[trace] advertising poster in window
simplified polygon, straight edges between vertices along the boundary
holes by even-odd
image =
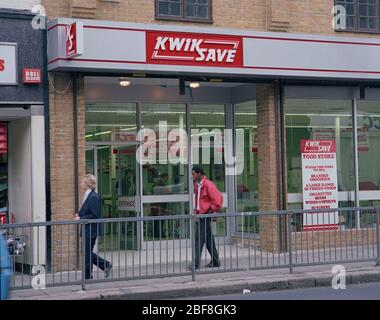
[[[338,208],[338,194],[337,175],[336,152],[336,144],[335,140],[301,140],[302,175],[303,187],[303,210],[316,209],[321,210],[321,212],[315,213],[305,213],[303,216],[303,231],[330,230],[338,230],[338,212],[323,212],[323,209],[327,209]]]

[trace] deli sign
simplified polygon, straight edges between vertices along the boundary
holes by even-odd
[[[8,43],[0,43],[0,85],[16,85],[17,83],[16,57],[16,44]]]
[[[243,65],[243,44],[242,37],[237,36],[183,33],[147,31],[146,37],[147,63],[152,64],[164,64],[181,65],[202,66],[225,67],[230,67],[241,68]]]

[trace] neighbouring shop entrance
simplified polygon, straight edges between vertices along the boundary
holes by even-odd
[[[45,165],[44,150],[45,146],[44,117],[41,113],[42,106],[29,106],[24,108],[18,107],[4,107],[0,109],[0,223],[25,223],[45,221]],[[39,236],[36,231],[25,228],[18,230],[16,236],[27,244],[24,254],[15,258],[15,263],[21,263],[30,266],[39,262],[45,265],[46,231],[39,231]],[[38,245],[33,250],[30,245],[33,241]]]

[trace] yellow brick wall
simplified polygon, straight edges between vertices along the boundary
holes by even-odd
[[[343,32],[335,32],[332,27],[332,11],[334,0],[239,0],[213,0],[212,10],[213,14],[213,24],[171,21],[163,21],[155,20],[155,0],[120,0],[120,2],[109,2],[101,0],[42,0],[49,18],[70,16],[74,7],[75,17],[89,18],[103,20],[172,25],[194,25],[207,28],[217,27],[246,29],[260,31],[280,31],[294,33],[299,33],[363,37],[380,37],[375,34]]]
[[[51,221],[71,220],[75,211],[75,181],[74,172],[74,140],[72,86],[73,83],[70,75],[66,73],[52,73],[49,75],[50,81],[49,91],[50,103],[50,147],[51,151],[50,155],[51,177]],[[52,263],[55,271],[67,270],[71,270],[77,267],[77,259],[78,255],[76,251],[77,239],[78,239],[75,227],[71,226],[55,226],[52,232]],[[77,87],[78,89],[78,152],[79,160],[78,177],[83,176],[85,172],[85,119],[84,86],[83,78],[79,78]],[[79,188],[78,200],[78,204],[83,196]]]
[[[108,2],[100,0],[42,0],[49,18],[72,16],[104,20],[171,25],[197,26],[207,28],[219,27],[226,28],[236,28],[260,31],[286,31],[292,33],[308,33],[313,34],[364,37],[378,37],[380,35],[334,32],[331,25],[333,0],[239,0],[213,0],[213,24],[171,21],[161,21],[155,20],[155,9],[154,0],[120,0],[120,2]],[[72,142],[73,137],[72,126],[72,100],[71,91],[61,94],[51,91],[50,97],[51,111],[51,170],[52,214],[53,220],[63,220],[71,217],[74,207],[73,147]],[[260,210],[275,210],[279,208],[277,193],[278,175],[275,156],[274,98],[272,86],[262,85],[257,88],[260,136],[266,139],[259,143],[259,149],[264,150],[259,153],[260,173]],[[260,233],[266,235],[262,240],[262,246],[273,251],[277,251],[278,235],[272,232],[278,225],[278,217],[268,217],[260,222]],[[79,83],[79,110],[78,114],[80,174],[84,173],[85,142],[84,135],[84,117],[83,82]],[[69,76],[56,74],[52,77],[57,89],[64,90]]]

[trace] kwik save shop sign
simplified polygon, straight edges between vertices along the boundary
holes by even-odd
[[[338,229],[338,212],[323,212],[324,209],[338,208],[337,168],[336,161],[336,144],[335,140],[301,140],[302,173],[303,189],[303,210],[314,209],[322,210],[317,213],[305,213],[303,216],[303,231],[320,230],[334,230]]]
[[[154,64],[165,64],[182,65],[203,66],[232,67],[241,68],[243,65],[243,44],[242,37],[234,36],[228,36],[190,33],[183,33],[147,31],[146,38],[146,49],[147,63]]]

